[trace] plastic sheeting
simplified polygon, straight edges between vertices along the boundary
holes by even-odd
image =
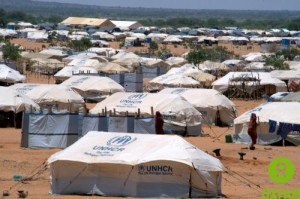
[[[154,118],[136,118],[132,116],[109,116],[75,114],[67,114],[41,113],[43,112],[34,113],[24,112],[23,118],[21,146],[31,148],[66,148],[75,142],[90,131],[118,132],[123,131],[131,133],[155,134],[154,122]],[[198,136],[201,132],[201,125],[191,126],[186,128],[173,125],[169,126],[165,123],[164,128],[166,134],[175,134],[193,136]]]

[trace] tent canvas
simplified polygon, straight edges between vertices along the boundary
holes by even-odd
[[[248,77],[253,77],[259,79],[260,79],[260,85],[264,86],[269,85],[274,85],[276,88],[276,92],[280,92],[288,90],[287,89],[285,82],[282,81],[276,78],[272,78],[269,72],[229,72],[224,76],[217,80],[212,83],[213,89],[218,90],[218,91],[223,93],[228,89],[229,83],[231,78],[243,77],[247,76]]]
[[[235,104],[225,96],[219,92],[213,89],[198,89],[176,88],[166,88],[159,92],[160,93],[179,94],[196,108],[202,115],[203,119],[203,123],[209,124],[213,124],[217,125],[218,121],[216,120],[219,119],[225,125],[229,125],[229,126],[233,125],[233,121],[236,117],[236,111]]]
[[[43,84],[16,84],[11,87],[20,93],[24,94],[35,102],[40,105],[41,109],[51,109],[54,111],[62,111],[66,112],[68,111],[73,112],[77,112],[81,107],[85,107],[84,101],[82,97],[76,92],[70,88],[63,86],[59,85]]]
[[[4,87],[0,86],[0,94],[1,92],[0,99],[0,111],[9,112],[7,111],[12,111],[16,113],[21,112],[27,110],[39,110],[39,105],[37,104],[32,100],[28,97],[22,94],[20,94],[16,91],[9,87]]]
[[[248,128],[248,124],[250,120],[251,113],[255,113],[259,120],[259,124],[257,130],[258,137],[256,142],[259,144],[271,144],[279,141],[283,138],[278,131],[280,123],[296,124],[300,124],[300,117],[299,113],[300,109],[300,104],[297,102],[271,102],[269,103],[265,103],[241,115],[234,120],[234,131],[237,143],[242,143],[249,144],[251,141],[250,137],[247,132]],[[271,124],[270,120],[275,122],[274,131],[270,132],[270,124]],[[291,139],[288,134],[287,140]],[[298,134],[298,140],[299,138],[299,132]]]
[[[94,76],[83,76],[79,75],[81,76],[73,76],[66,80],[62,83],[60,85],[64,86],[69,87],[75,90],[83,97],[87,99],[92,99],[96,100],[99,99],[103,99],[104,96],[113,94],[114,93],[119,92],[123,92],[126,90],[122,86],[110,78],[106,77]]]
[[[221,195],[221,177],[223,166],[219,160],[206,153],[189,143],[179,136],[168,135],[134,134],[99,132],[91,131],[75,143],[62,151],[53,154],[47,161],[50,166],[51,180],[51,194],[81,194],[111,196],[136,197],[216,197]]]
[[[25,76],[21,75],[18,71],[11,69],[11,68],[4,64],[0,64],[0,82],[10,83],[21,82],[25,80]]]
[[[130,115],[134,115],[139,113],[141,117],[151,117],[156,111],[160,111],[164,118],[165,123],[167,123],[182,126],[193,126],[200,125],[202,118],[200,113],[188,102],[180,96],[175,94],[144,93],[129,93],[119,92],[107,97],[104,101],[100,102],[93,108],[90,111],[91,114],[98,114],[103,112],[103,110],[111,111],[117,115],[126,115],[126,113]]]

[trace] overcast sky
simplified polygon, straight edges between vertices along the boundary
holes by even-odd
[[[245,10],[300,10],[300,0],[37,0],[40,1],[52,1],[66,3],[74,3],[105,6],[109,6],[132,7],[160,8],[171,8],[194,9],[222,9]]]
[[[74,3],[105,6],[109,6],[132,7],[171,8],[194,9],[223,9],[246,10],[300,10],[300,0],[37,0],[40,1],[47,1],[69,3]]]

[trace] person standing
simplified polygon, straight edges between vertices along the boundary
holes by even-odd
[[[250,146],[250,150],[254,150],[255,148],[254,144],[255,146],[257,139],[257,126],[258,124],[256,120],[257,120],[256,114],[254,113],[252,113],[250,119],[250,121],[248,127],[248,134],[251,138],[251,142],[252,141]]]
[[[155,118],[155,130],[156,134],[164,134],[163,126],[164,122],[164,121],[160,112],[158,111],[156,111]]]

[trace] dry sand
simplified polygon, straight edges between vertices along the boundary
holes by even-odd
[[[222,191],[224,197],[233,198],[261,198],[262,188],[279,188],[300,189],[300,159],[298,156],[299,148],[292,146],[266,146],[258,145],[254,151],[244,149],[247,145],[234,144],[225,142],[225,135],[229,134],[233,135],[233,127],[228,128],[224,128],[212,126],[202,126],[204,137],[187,137],[185,139],[201,149],[214,156],[213,150],[216,148],[221,148],[221,156],[219,158],[226,168],[223,173],[222,184]],[[29,193],[27,198],[39,199],[50,198],[64,198],[68,199],[75,198],[102,198],[98,196],[53,195],[49,195],[50,185],[49,181],[50,174],[48,168],[43,169],[43,163],[54,153],[62,149],[45,149],[39,150],[20,148],[21,136],[21,130],[12,128],[0,128],[0,193],[2,197],[2,191],[9,190],[10,195],[4,198],[18,198],[17,190],[25,190]],[[295,166],[295,176],[291,181],[285,184],[279,185],[271,181],[268,175],[268,165],[272,159],[279,156],[283,156],[292,160]],[[239,115],[259,105],[265,101],[261,100],[247,101],[239,100],[232,100],[236,105]],[[53,83],[54,79],[43,76],[31,75],[27,77],[27,83],[39,82],[40,83]],[[20,175],[29,179],[28,181],[20,182],[13,179],[13,175]],[[246,153],[244,160],[239,160],[238,152],[245,151]],[[96,104],[89,104],[90,108]],[[36,172],[43,171],[40,173]]]

